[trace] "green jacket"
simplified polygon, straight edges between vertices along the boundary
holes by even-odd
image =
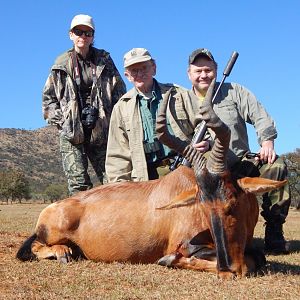
[[[106,161],[106,171],[109,182],[124,181],[144,181],[148,180],[148,175],[143,143],[143,127],[137,97],[137,92],[134,87],[124,95],[120,99],[113,109],[109,132]],[[174,84],[164,84],[158,83],[163,97],[171,89],[173,89],[172,95],[170,99],[170,104],[167,112],[167,116],[174,134],[182,140],[190,140],[193,135],[194,129],[200,120],[199,115],[194,114],[199,110],[196,101],[191,101],[191,97],[196,97],[187,90]]]
[[[79,144],[84,142],[84,134],[80,116],[79,105],[79,101],[77,93],[77,86],[73,75],[73,65],[72,54],[73,48],[58,57],[52,67],[43,90],[42,105],[44,117],[47,122],[58,127],[60,134],[74,144]],[[99,117],[93,130],[90,142],[99,145],[106,141],[108,134],[108,130],[111,112],[114,105],[118,100],[126,91],[125,84],[108,52],[101,49],[91,48],[94,52],[97,82],[92,84],[91,95],[91,104],[99,109]]]

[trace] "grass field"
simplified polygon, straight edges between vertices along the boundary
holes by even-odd
[[[291,210],[284,228],[286,237],[291,243],[291,254],[279,256],[267,256],[268,265],[262,276],[225,281],[218,280],[215,275],[201,272],[176,269],[170,269],[156,265],[134,265],[118,263],[108,264],[96,263],[89,261],[79,261],[64,265],[51,260],[28,262],[23,263],[16,260],[15,255],[20,245],[33,231],[39,213],[47,205],[43,204],[16,204],[12,205],[0,205],[0,299],[138,299],[274,299],[300,299],[300,211]],[[263,247],[263,220],[260,218],[255,231],[255,242],[257,246]]]

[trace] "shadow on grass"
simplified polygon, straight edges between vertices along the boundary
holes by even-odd
[[[268,261],[268,256],[272,256],[271,255],[267,255],[267,266],[266,271],[274,275],[275,274],[296,275],[300,275],[300,265],[298,265],[286,263],[275,261]],[[298,240],[291,240],[293,241],[289,241],[289,249],[291,254],[296,252],[300,252],[300,241]],[[260,249],[264,250],[264,240],[261,238],[254,238],[253,242],[253,246]]]
[[[253,246],[256,248],[258,248],[262,250],[264,249],[264,240],[261,238],[253,238]]]
[[[290,248],[289,246],[291,253],[296,252],[300,252],[300,241],[298,240],[291,240],[293,241],[289,241],[290,245]]]
[[[292,241],[288,241],[289,245],[289,249],[290,253],[300,252],[300,241],[298,240],[290,240]],[[264,240],[261,238],[254,238],[253,241],[253,246],[262,250],[264,249]]]
[[[286,263],[278,262],[269,262],[267,266],[267,269],[269,273],[275,275],[275,274],[294,275],[300,275],[300,266],[298,265],[294,265]]]

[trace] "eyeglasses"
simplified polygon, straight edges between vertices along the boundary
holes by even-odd
[[[78,29],[74,28],[76,29],[73,29],[72,31],[75,35],[80,37],[83,33],[86,37],[92,37],[94,36],[94,32],[93,30],[85,31]]]
[[[139,73],[143,75],[148,73],[152,65],[146,65],[140,68],[133,68],[127,69],[128,73],[133,77],[136,77]]]

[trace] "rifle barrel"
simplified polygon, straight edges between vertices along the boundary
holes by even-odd
[[[225,80],[230,74],[235,63],[239,55],[239,53],[235,51],[234,51],[231,56],[223,72],[223,76],[214,95],[212,100],[212,104],[213,104]],[[198,143],[203,140],[207,127],[205,121],[204,122],[203,120],[199,126],[197,131],[193,137],[192,141],[192,145],[194,145]],[[190,162],[185,158],[182,160],[182,164],[186,166],[191,166]]]

